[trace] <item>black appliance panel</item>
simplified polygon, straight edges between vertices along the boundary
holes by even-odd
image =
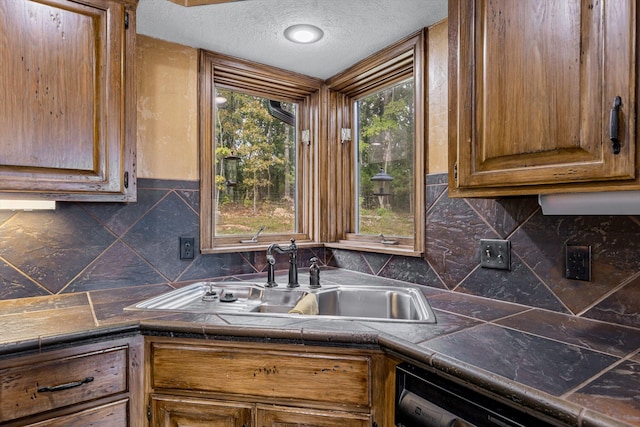
[[[484,395],[430,372],[407,363],[402,363],[396,367],[396,390],[395,423],[397,427],[549,427],[554,426],[530,414],[500,402],[494,400]]]

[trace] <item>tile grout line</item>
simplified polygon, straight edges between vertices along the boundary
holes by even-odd
[[[94,321],[95,326],[99,326],[99,322],[96,315],[94,305],[91,296],[89,292],[85,292]]]
[[[451,337],[461,333],[470,331],[486,325],[488,324],[488,322],[476,319],[472,319],[478,321],[478,324],[473,325],[469,327],[460,329],[449,333],[445,333],[432,338],[428,338],[424,340],[416,342],[415,345],[427,344],[431,341],[446,337]],[[425,347],[428,348],[428,346]]]
[[[12,268],[19,274],[23,276],[28,280],[47,293],[48,295],[43,296],[52,296],[56,294],[51,291],[38,281],[34,279],[29,275],[24,272],[16,265],[15,265],[5,258],[0,255],[0,261],[5,263]],[[33,295],[29,297],[38,297]]]
[[[622,364],[628,361],[636,362],[632,358],[640,352],[640,348],[624,357],[619,358],[619,360],[613,363],[609,366],[607,368],[603,369],[591,377],[567,391],[559,397],[562,399],[568,400],[568,397],[573,394],[579,390],[583,387],[593,382],[597,379],[601,377],[610,372]]]
[[[628,356],[621,356],[609,353],[605,351],[600,350],[569,342],[563,341],[559,339],[546,336],[536,333],[529,331],[522,330],[511,326],[499,324],[498,323],[488,322],[496,326],[532,336],[565,345],[577,348],[619,359],[623,358]]]
[[[624,288],[635,280],[640,276],[640,271],[630,276],[624,280],[611,290],[600,297],[575,315],[579,317],[584,316],[587,312],[596,307],[605,300]]]

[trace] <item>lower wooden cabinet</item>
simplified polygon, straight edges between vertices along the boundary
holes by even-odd
[[[377,350],[298,345],[264,344],[233,342],[213,342],[205,340],[147,337],[145,350],[147,378],[146,383],[150,427],[198,427],[202,426],[247,427],[348,427],[393,426],[394,379],[392,373],[395,362]]]
[[[257,412],[257,426],[264,427],[286,427],[293,426],[316,427],[370,427],[372,424],[370,416],[360,414],[340,413],[333,411],[321,411],[309,409],[297,408],[288,408],[284,407],[270,408],[258,407]]]
[[[60,349],[0,360],[0,426],[77,427],[103,427],[138,426],[143,419],[143,373],[141,367],[143,346],[141,337],[129,337]]]
[[[220,427],[250,427],[254,412],[253,405],[244,403],[219,401],[208,399],[204,399],[159,395],[152,395],[150,399],[151,416],[153,421],[152,425],[159,426]]]
[[[266,427],[284,427],[292,425],[310,427],[371,427],[370,415],[335,411],[319,410],[304,408],[259,405],[239,402],[153,394],[150,399],[152,426],[199,427],[246,427],[253,426],[256,419],[257,426]]]

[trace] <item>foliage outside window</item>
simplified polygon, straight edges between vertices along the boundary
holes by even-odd
[[[202,50],[200,54],[199,90],[200,188],[200,248],[202,253],[231,252],[266,248],[272,242],[286,243],[294,237],[298,244],[318,243],[316,198],[312,189],[317,182],[317,132],[310,131],[311,141],[301,142],[301,131],[318,122],[317,107],[322,80],[317,79],[224,55]],[[263,231],[255,237],[263,226]]]
[[[357,131],[356,173],[358,177],[357,199],[358,201],[356,233],[392,237],[413,237],[414,233],[414,142],[414,89],[413,78],[358,99],[355,104]],[[383,192],[377,178],[381,172],[391,185],[388,194]]]
[[[285,122],[270,112],[270,99],[226,89],[218,89],[216,107],[215,168],[215,235],[245,235],[262,229],[264,234],[296,233],[296,155],[297,137],[296,126]],[[297,104],[289,103],[277,103],[280,113],[286,113],[295,125]],[[231,179],[228,166],[232,162],[237,163],[237,170]]]

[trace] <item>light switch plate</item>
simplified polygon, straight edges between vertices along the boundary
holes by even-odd
[[[511,247],[509,240],[489,239],[480,239],[480,263],[482,268],[488,268],[510,270],[510,255]]]

